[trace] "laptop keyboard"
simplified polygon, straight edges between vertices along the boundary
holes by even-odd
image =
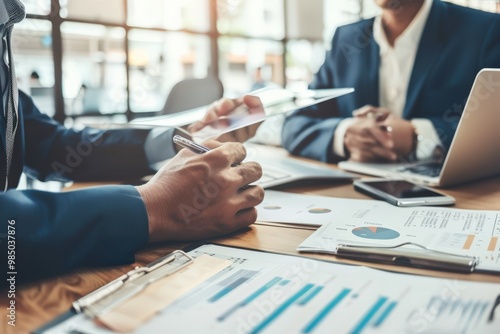
[[[277,170],[276,170],[269,168],[263,168],[263,174],[261,178],[253,184],[261,185],[265,184],[271,181],[273,181],[279,179],[286,178],[290,177],[290,174],[283,173]]]
[[[432,177],[438,177],[440,174],[442,166],[442,164],[433,162],[429,162],[431,163],[427,163],[421,164],[405,167],[401,170],[404,172],[409,172],[421,175]]]

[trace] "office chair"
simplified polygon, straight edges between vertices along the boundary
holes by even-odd
[[[203,78],[192,78],[183,80],[175,84],[172,88],[168,96],[165,104],[160,114],[169,114],[191,109],[210,104],[223,96],[223,87],[222,83],[218,78],[211,76]]]

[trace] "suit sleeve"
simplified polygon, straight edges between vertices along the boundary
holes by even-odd
[[[138,129],[124,129],[102,130],[87,128],[80,131],[66,128],[49,117],[41,113],[33,103],[32,99],[20,91],[20,110],[23,110],[26,154],[25,169],[29,174],[43,181],[47,180],[72,181],[93,181],[128,180],[137,179],[152,173],[145,153],[144,144],[150,130]]]
[[[287,117],[285,120],[282,131],[282,144],[290,153],[325,162],[331,162],[342,159],[333,153],[333,141],[335,129],[343,118],[335,117],[338,113],[338,108],[336,98],[314,106],[298,110]],[[332,48],[326,55],[325,61],[315,76],[313,81],[308,88],[312,89],[317,89],[336,88],[333,79],[333,68],[335,64],[335,53],[338,36],[337,32],[332,41]]]
[[[24,282],[55,275],[81,267],[109,266],[126,264],[134,262],[134,253],[148,241],[148,222],[146,209],[137,190],[131,186],[105,186],[64,193],[53,193],[38,191],[24,191],[12,190],[0,194],[0,246],[3,254],[13,255],[13,263],[9,263],[7,255],[2,257],[3,272],[17,272],[16,282]],[[2,286],[7,281],[2,278]]]

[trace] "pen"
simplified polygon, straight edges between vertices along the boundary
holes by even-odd
[[[390,247],[362,246],[339,244],[336,251],[337,256],[360,260],[375,262],[386,264],[399,265],[432,269],[446,270],[458,272],[473,272],[478,262],[478,258],[474,257],[456,255],[427,249],[415,243],[406,243],[399,245]],[[424,248],[425,252],[420,252],[415,250],[395,249],[407,244],[410,244]]]
[[[176,134],[173,138],[173,142],[178,145],[183,147],[189,149],[195,153],[200,154],[202,154],[210,151],[210,149],[202,145],[196,143],[184,137],[177,135]]]
[[[202,145],[196,143],[184,137],[177,135],[176,134],[173,138],[173,142],[198,154],[202,154],[211,151],[210,149]],[[241,187],[242,190],[247,189],[252,186],[247,184]],[[232,167],[234,167],[239,165],[239,163],[237,163],[232,165]]]

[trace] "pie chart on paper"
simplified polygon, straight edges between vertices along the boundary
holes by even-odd
[[[369,226],[365,227],[359,227],[352,229],[352,233],[358,237],[369,239],[387,240],[391,239],[395,239],[399,237],[400,233],[394,230],[386,228],[373,226]]]

